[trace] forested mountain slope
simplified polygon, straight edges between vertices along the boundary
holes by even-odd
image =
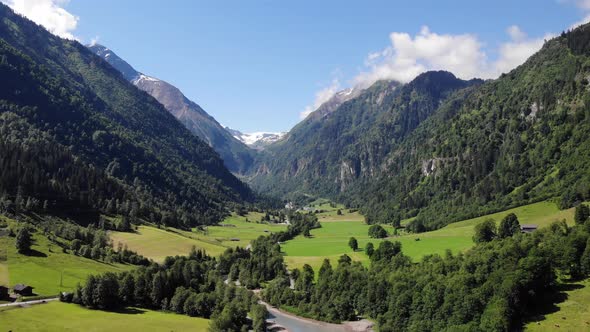
[[[226,205],[253,199],[250,189],[227,170],[216,152],[186,129],[155,99],[132,85],[106,62],[79,43],[58,38],[34,23],[16,14],[0,3],[0,132],[0,165],[0,208],[12,211],[25,208],[61,211],[64,206],[69,206],[69,210],[113,212],[134,215],[157,221],[184,226],[215,222],[226,213]]]
[[[478,87],[459,92],[451,97],[429,118],[425,121],[391,153],[383,166],[385,171],[368,185],[348,194],[349,204],[360,204],[371,221],[385,221],[419,215],[410,227],[418,231],[428,228],[435,228],[455,220],[551,197],[560,197],[561,207],[568,207],[590,197],[590,94],[588,80],[590,76],[590,26],[586,25],[545,43],[541,50],[516,69]]]
[[[122,73],[124,77],[136,86],[156,98],[160,103],[192,132],[206,142],[219,153],[226,165],[231,171],[239,173],[244,172],[251,166],[254,158],[255,152],[237,139],[197,104],[186,97],[179,89],[167,82],[138,72],[130,65],[111,50],[99,44],[88,46],[94,52],[105,60]]]
[[[465,81],[458,79],[448,72],[429,72],[421,75],[406,85],[391,81],[380,81],[361,92],[357,92],[358,96],[339,104],[335,109],[321,107],[292,129],[285,138],[266,149],[266,157],[258,162],[252,181],[254,185],[261,189],[284,193],[294,191],[336,197],[365,181],[378,175],[389,152],[433,112],[448,95],[460,89],[479,83],[479,81]]]
[[[585,25],[545,43],[542,49],[521,66],[495,80],[484,82],[477,80],[465,82],[446,72],[427,72],[403,86],[390,82],[379,82],[324,116],[310,116],[291,131],[286,138],[267,148],[268,155],[258,163],[251,180],[257,188],[278,192],[296,192],[329,197],[362,209],[369,222],[397,222],[401,219],[419,216],[409,227],[414,231],[436,228],[453,221],[552,197],[559,197],[562,208],[590,198],[590,84],[590,26]]]

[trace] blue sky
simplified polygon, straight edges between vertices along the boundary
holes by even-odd
[[[337,90],[358,84],[365,86],[380,78],[407,80],[426,69],[448,69],[465,78],[476,76],[491,78],[512,68],[542,45],[542,41],[584,19],[590,11],[590,1],[583,0],[487,1],[197,1],[107,0],[96,1],[78,0],[2,0],[57,34],[71,36],[85,43],[95,40],[110,48],[140,71],[167,81],[175,85],[223,124],[245,132],[260,131],[287,131],[300,120],[303,112],[312,110]]]

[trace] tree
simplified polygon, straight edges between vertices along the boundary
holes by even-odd
[[[122,280],[119,286],[119,298],[122,300],[124,304],[130,305],[134,304],[134,293],[135,285],[133,275],[129,273],[125,275],[125,276]]]
[[[163,278],[161,274],[160,273],[156,273],[153,277],[152,282],[152,290],[150,295],[154,305],[159,305],[163,299],[165,290],[164,289],[165,287]]]
[[[341,209],[338,209],[337,211],[337,215],[342,215],[342,213]]]
[[[492,241],[496,236],[496,225],[492,219],[488,219],[475,226],[475,233],[472,240],[476,243],[480,243]]]
[[[387,231],[380,225],[372,225],[369,229],[368,231],[368,235],[373,238],[383,238],[387,237]]]
[[[309,226],[306,225],[303,229],[303,233],[304,237],[311,237],[310,230]]]
[[[365,248],[365,252],[370,258],[373,255],[374,251],[374,246],[372,242],[368,242]]]
[[[590,216],[590,209],[587,205],[581,204],[579,204],[575,209],[575,215],[574,217],[576,224],[583,224],[587,221]]]
[[[505,217],[501,221],[498,228],[498,235],[500,238],[504,238],[512,236],[516,234],[520,233],[520,224],[517,217],[514,213],[510,213]]]
[[[30,251],[30,248],[32,244],[32,239],[29,231],[27,227],[24,227],[20,228],[18,232],[17,232],[15,245],[18,252],[21,253],[26,253]]]
[[[252,329],[256,332],[265,332],[267,331],[266,326],[266,317],[268,316],[268,312],[265,306],[263,305],[257,304],[252,307],[251,311],[252,325]]]
[[[356,251],[358,248],[358,242],[355,237],[351,237],[349,240],[348,244],[350,248],[354,251]]]

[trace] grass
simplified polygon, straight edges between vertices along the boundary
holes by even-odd
[[[46,304],[36,305],[26,308],[20,308],[0,311],[0,325],[3,331],[124,331],[128,332],[139,331],[207,331],[209,320],[201,318],[195,318],[178,314],[131,308],[120,312],[108,312],[96,310],[90,310],[74,304],[68,304],[57,302],[51,302]]]
[[[161,262],[166,256],[184,255],[188,254],[193,246],[205,250],[210,256],[217,256],[222,253],[228,248],[239,246],[246,247],[251,241],[262,235],[267,235],[271,232],[277,232],[286,229],[286,225],[262,224],[253,221],[261,219],[262,214],[254,213],[243,217],[235,215],[230,216],[219,226],[209,226],[205,232],[195,229],[191,232],[170,228],[166,230],[148,226],[139,226],[136,233],[118,232],[111,232],[110,236],[116,247],[118,243],[129,246],[128,248],[156,261]],[[252,221],[247,223],[246,218]]]
[[[252,217],[252,213],[244,217],[233,215],[229,217],[221,223],[221,226],[212,226],[208,227],[208,233],[206,236],[219,242],[224,245],[232,247],[239,246],[245,247],[253,240],[261,236],[286,230],[287,226],[285,225],[269,224],[258,223],[253,221],[259,221],[262,215],[258,213],[258,218]],[[239,241],[231,241],[232,237],[234,239],[239,239]],[[251,222],[246,222],[247,217]]]
[[[166,256],[187,255],[193,246],[199,249],[203,249],[210,254],[215,256],[221,254],[226,248],[220,245],[217,245],[189,237],[184,234],[177,231],[172,232],[148,226],[139,226],[137,232],[133,233],[125,232],[111,232],[110,236],[116,248],[119,243],[127,245],[129,249],[135,251],[144,256],[158,262],[162,262]]]
[[[61,291],[72,291],[79,282],[83,282],[89,274],[95,274],[110,271],[121,271],[133,268],[133,266],[120,264],[109,264],[88,259],[70,254],[63,253],[61,247],[51,243],[47,238],[36,232],[33,236],[35,242],[32,248],[32,254],[28,255],[19,254],[14,245],[14,238],[8,237],[0,237],[0,248],[6,248],[7,260],[0,269],[4,270],[3,276],[8,277],[8,285],[13,285],[19,283],[24,283],[34,287],[34,292],[39,295],[52,295],[57,294]]]
[[[525,330],[534,332],[539,331],[557,330],[564,331],[590,331],[590,278],[583,281],[575,283],[566,283],[561,286],[565,290],[559,294],[565,300],[552,306],[546,314],[534,318],[534,321],[530,322],[525,325]]]
[[[573,224],[573,217],[574,209],[559,210],[554,203],[546,201],[532,204],[489,215],[454,223],[435,231],[418,234],[410,234],[389,238],[389,240],[402,242],[402,251],[416,261],[428,254],[444,254],[447,249],[455,253],[467,250],[473,246],[472,238],[475,225],[488,218],[498,222],[509,213],[515,213],[521,224],[536,224],[540,227],[546,227],[554,221],[566,219],[569,224]],[[330,258],[333,265],[341,254],[346,254],[365,263],[369,262],[368,257],[361,252],[354,252],[348,246],[348,239],[353,236],[357,239],[361,250],[371,241],[376,247],[381,240],[371,239],[367,235],[369,226],[359,221],[336,222],[322,223],[322,229],[311,230],[312,238],[307,238],[300,236],[284,244],[282,248],[286,254],[285,259],[290,268],[300,267],[304,264],[310,264],[315,270],[319,269],[324,258]],[[392,231],[391,227],[386,227],[388,233]]]

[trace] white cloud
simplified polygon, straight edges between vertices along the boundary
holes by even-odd
[[[366,87],[378,80],[387,79],[407,83],[421,73],[431,70],[446,70],[463,79],[480,78],[495,78],[502,73],[510,70],[523,63],[529,57],[541,48],[545,40],[553,36],[547,34],[542,38],[530,38],[516,25],[511,25],[506,31],[511,40],[500,45],[497,50],[498,56],[494,61],[490,60],[482,42],[474,34],[438,34],[430,31],[425,25],[416,36],[412,36],[408,33],[394,32],[390,34],[391,45],[379,52],[370,53],[365,60],[365,69],[353,79],[353,84],[362,87]]]
[[[41,25],[54,34],[61,37],[74,40],[73,31],[76,29],[79,18],[66,11],[62,6],[68,2],[68,0],[1,0],[16,12]]]
[[[545,40],[555,37],[551,34],[547,34],[541,38],[528,39],[526,33],[522,32],[518,26],[512,26],[507,29],[507,31],[512,40],[501,45],[499,49],[499,58],[491,65],[491,72],[486,76],[491,77],[497,77],[499,74],[507,72],[522,64],[533,54],[541,48]]]
[[[367,86],[378,80],[384,79],[408,82],[421,73],[428,70],[447,70],[462,78],[470,78],[478,75],[486,61],[486,55],[482,49],[482,45],[476,36],[469,34],[454,35],[434,33],[425,25],[418,34],[413,37],[408,33],[394,32],[390,34],[391,45],[380,52],[369,54],[365,62],[367,70],[360,73],[353,81],[354,85]]]
[[[325,102],[329,100],[335,93],[339,91],[341,87],[338,79],[333,79],[330,85],[321,89],[320,91],[316,92],[315,99],[313,104],[306,107],[300,114],[300,119],[304,119],[310,114],[321,106]]]

